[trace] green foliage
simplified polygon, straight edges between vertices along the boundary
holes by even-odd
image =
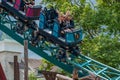
[[[98,6],[97,10],[98,8],[98,16],[99,14],[103,24],[108,26],[108,28],[107,28],[110,33],[114,33],[115,35],[119,33],[120,33],[120,25],[119,27],[120,21],[120,9],[119,11],[120,7],[120,2],[116,0],[97,0]]]
[[[120,46],[119,38],[118,34],[117,36],[114,36],[114,38],[110,38],[112,37],[108,35],[103,35],[103,34],[99,36],[94,38],[95,39],[89,40],[86,38],[84,39],[84,43],[82,45],[82,49],[84,54],[94,59],[96,59],[96,60],[108,65],[118,69],[120,69],[119,67],[120,63],[119,64],[120,60],[120,56],[119,58],[120,54],[120,49],[119,45]]]
[[[53,64],[44,59],[42,59],[42,63],[39,67],[40,70],[44,70],[49,71],[51,70],[52,66],[55,66]]]
[[[41,70],[50,71],[54,65],[46,60],[44,59],[42,59],[42,65],[39,66],[40,71]],[[71,76],[69,73],[59,68],[58,68],[56,72],[61,73],[61,74]]]
[[[28,77],[29,80],[46,80],[43,78],[38,78],[33,74],[35,73],[30,73]]]
[[[30,73],[29,76],[29,80],[37,80],[36,75],[35,77],[34,73]]]

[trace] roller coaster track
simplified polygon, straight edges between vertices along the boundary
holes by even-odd
[[[36,47],[31,45],[30,43],[28,46],[29,49],[40,56],[44,58],[50,62],[58,66],[64,70],[70,73],[72,73],[74,68],[76,67],[79,68],[79,77],[83,77],[87,76],[91,73],[95,75],[100,77],[101,79],[102,80],[120,80],[120,71],[108,66],[103,64],[88,57],[81,54],[76,58],[73,56],[72,55],[70,56],[74,58],[72,59],[67,59],[67,63],[65,62],[61,62],[54,57],[55,56],[49,55],[49,51],[51,53],[57,54],[55,50],[56,48],[57,50],[57,46],[51,47],[53,46],[44,45],[44,49],[43,47],[36,46]],[[10,19],[10,15],[6,14],[8,13],[2,13],[4,14],[0,14],[0,30],[1,30],[8,35],[21,44],[24,45],[23,42],[23,40],[26,38],[24,37],[29,35],[27,35],[27,31],[24,32],[24,36],[19,34],[14,30],[13,29],[14,26],[15,28],[16,24],[14,23],[18,21],[16,20],[17,21],[12,21],[14,20]]]

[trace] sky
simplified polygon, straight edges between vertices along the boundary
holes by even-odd
[[[29,50],[28,53],[28,57],[31,58],[36,59],[40,59],[43,58],[33,52]],[[25,54],[20,55],[23,57],[24,55]]]
[[[35,0],[35,5],[39,5],[40,4],[42,0]]]

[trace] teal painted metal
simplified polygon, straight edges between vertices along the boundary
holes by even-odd
[[[75,42],[74,34],[72,33],[66,33],[66,41],[67,43],[71,43]]]
[[[37,47],[35,47],[30,44],[29,43],[28,47],[30,50],[34,52],[40,56],[44,58],[50,62],[56,65],[66,71],[70,73],[74,72],[73,71],[73,67],[74,68],[72,65],[66,64],[62,62],[60,62],[56,59],[53,57],[49,55],[47,55],[49,54],[45,52],[43,48]],[[11,26],[6,26],[6,23],[2,24],[4,23],[0,23],[0,30],[1,30],[17,41],[21,44],[23,45],[23,39],[24,41],[23,37],[25,36],[22,37],[17,34],[12,30],[11,31]],[[79,72],[79,76],[81,77],[85,77],[85,76],[89,75],[88,72],[80,67],[79,70],[80,68],[81,72]],[[5,19],[3,20],[7,22],[7,24],[15,26],[16,25],[11,23],[13,22],[7,19]]]
[[[94,74],[98,76],[103,79],[108,80],[120,80],[120,71],[108,66],[103,64],[88,57],[81,54],[81,55],[77,58],[81,60],[79,61],[75,60],[71,61],[67,60],[72,64],[73,64],[78,67],[81,67]]]
[[[77,30],[73,32],[74,31],[70,32],[66,32],[66,37],[65,35],[66,40],[64,40],[68,43],[75,43],[76,42],[77,43],[81,41],[82,39],[82,34],[83,36],[82,31],[83,30],[79,29]]]
[[[40,13],[40,17],[38,18],[40,18],[39,23],[39,28],[42,29],[44,28],[45,24],[45,15],[42,13]]]
[[[59,37],[59,33],[60,25],[59,27],[58,22],[54,22],[53,30],[52,35],[56,36],[54,37]]]

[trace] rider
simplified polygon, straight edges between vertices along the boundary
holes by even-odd
[[[55,10],[53,6],[52,5],[49,11],[50,11],[50,19],[54,19],[58,18],[58,14],[56,10]]]
[[[34,3],[34,1],[29,1],[29,2],[25,0],[21,0],[20,9],[20,10],[25,11],[25,8],[29,7],[33,7]]]
[[[27,3],[25,0],[21,0],[20,9],[20,10],[24,11],[25,4]]]
[[[47,10],[43,12],[45,12],[47,22],[46,23],[48,28],[52,29],[54,20],[58,18],[58,14],[54,7],[52,5],[48,5],[47,8],[44,9]]]

